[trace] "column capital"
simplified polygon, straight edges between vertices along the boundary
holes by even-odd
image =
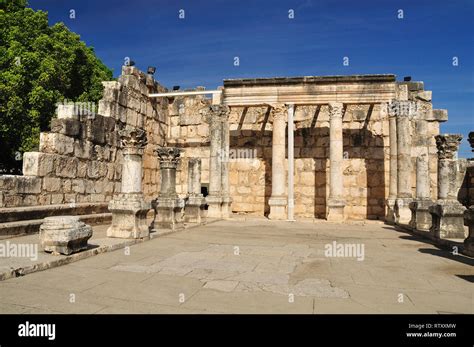
[[[342,117],[343,116],[343,112],[344,104],[340,102],[330,102],[328,105],[330,118],[338,117]]]
[[[282,119],[286,120],[287,113],[288,111],[288,107],[286,104],[282,103],[277,103],[275,104],[270,104],[269,106],[271,107],[271,111],[270,111],[273,118],[274,119]]]
[[[134,129],[126,129],[119,131],[119,135],[121,140],[121,145],[125,152],[125,154],[137,154],[142,155],[143,151],[147,144],[147,140],[146,133],[143,129],[136,128]]]
[[[159,159],[160,165],[160,169],[164,169],[168,168],[175,169],[180,161],[180,157],[182,150],[178,148],[174,147],[159,147],[153,152],[155,152]]]
[[[455,154],[458,150],[460,143],[462,139],[462,134],[446,134],[442,135],[435,135],[436,144],[438,151],[438,159],[454,159]]]
[[[393,99],[388,105],[388,109],[389,117],[402,118],[412,118],[417,115],[418,109],[418,102],[414,101],[404,100],[399,100]]]

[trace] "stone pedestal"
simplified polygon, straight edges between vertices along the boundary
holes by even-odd
[[[40,246],[47,252],[59,253],[67,255],[87,249],[88,247],[87,241],[92,235],[92,228],[79,220],[79,217],[75,216],[56,216],[52,217],[45,217],[43,223],[40,227],[39,235],[40,241]]]
[[[199,224],[204,222],[205,203],[205,199],[201,193],[201,158],[194,158],[189,160],[188,165],[188,198],[186,202],[185,209],[185,213],[184,217],[186,223],[197,223]]]
[[[408,204],[411,211],[412,217],[409,224],[412,229],[422,231],[429,232],[431,227],[432,220],[431,215],[429,211],[429,207],[434,204],[431,199],[418,199]]]
[[[463,212],[467,209],[456,199],[463,180],[468,162],[464,159],[455,159],[457,150],[462,139],[462,135],[456,134],[446,134],[435,136],[438,152],[438,199],[434,205],[428,209],[432,217],[432,224],[430,232],[435,239],[448,238],[465,239]]]
[[[465,239],[464,244],[464,249],[463,253],[469,256],[474,257],[474,205],[467,209],[464,213],[464,223],[466,227],[467,225],[469,230],[468,237]]]
[[[161,176],[161,183],[160,192],[154,203],[155,213],[155,217],[152,226],[152,231],[159,233],[161,229],[165,229],[174,231],[184,228],[183,220],[184,210],[184,201],[177,196],[176,189],[176,169],[180,159],[181,149],[170,147],[158,147],[155,151],[159,159]]]
[[[434,239],[463,239],[466,237],[464,229],[464,212],[466,208],[456,200],[438,200],[434,205],[430,206],[429,211],[432,218],[432,225],[430,229],[430,233]]]
[[[286,149],[285,145],[286,141],[286,123],[287,107],[283,104],[272,105],[271,114],[273,119],[272,142],[272,192],[268,203],[270,207],[269,219],[278,220],[287,220],[287,215],[286,208],[287,202],[287,198],[285,194],[286,179],[285,160],[285,155]]]
[[[146,218],[148,212],[151,208],[151,204],[145,201],[142,193],[121,193],[114,196],[114,199],[110,201],[108,207],[112,214],[112,222],[107,232],[107,237],[124,238],[130,238],[137,239],[149,237],[149,227]]]
[[[329,103],[330,128],[329,131],[330,142],[329,146],[330,154],[329,153],[330,165],[329,196],[327,203],[327,207],[326,220],[331,221],[340,222],[344,220],[344,214],[345,200],[343,196],[343,172],[342,168],[343,162],[343,124],[342,120],[343,114],[343,103]]]
[[[115,195],[113,199],[109,202],[109,210],[112,214],[112,222],[107,231],[107,237],[124,238],[132,238],[136,239],[149,237],[149,228],[146,220],[146,216],[151,207],[150,202],[145,202],[142,190],[142,155],[147,142],[145,130],[140,129],[127,129],[120,132],[123,155],[121,193]]]

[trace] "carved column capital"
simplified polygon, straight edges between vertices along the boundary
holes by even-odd
[[[343,114],[344,104],[339,102],[331,102],[328,104],[329,108],[329,114],[330,118],[341,117],[342,119]]]
[[[142,155],[143,151],[147,144],[147,140],[146,133],[143,129],[137,128],[135,129],[126,129],[119,131],[120,141],[121,139],[121,145],[124,150],[124,154],[135,154]]]
[[[288,106],[283,103],[278,103],[276,104],[272,104],[268,105],[271,107],[271,114],[274,120],[277,119],[282,119],[286,120],[286,118],[288,110]]]
[[[176,169],[178,164],[180,160],[180,157],[182,150],[178,148],[172,147],[159,147],[153,152],[155,152],[159,160],[160,164],[160,169]]]
[[[396,99],[391,101],[388,105],[388,109],[389,117],[393,117],[401,119],[402,118],[408,118],[410,119],[416,116],[418,111],[418,103],[414,101],[402,100],[396,100]]]
[[[438,151],[438,159],[453,159],[458,150],[460,143],[462,139],[462,134],[445,134],[443,135],[436,135],[435,138]]]

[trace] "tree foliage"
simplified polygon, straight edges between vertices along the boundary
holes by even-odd
[[[26,0],[0,0],[0,172],[8,171],[18,173],[21,168],[21,153],[31,150],[38,146],[40,132],[48,130],[51,118],[55,115],[56,104],[65,100],[96,102],[100,99],[103,88],[100,81],[112,80],[112,72],[96,57],[93,49],[80,40],[80,36],[70,31],[62,22],[49,26],[47,13],[43,11],[35,11],[27,6]]]

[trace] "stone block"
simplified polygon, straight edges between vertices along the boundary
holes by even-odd
[[[40,177],[49,175],[53,172],[54,168],[54,164],[56,156],[55,155],[39,152],[25,152],[23,156],[23,175],[26,176],[40,176]]]
[[[39,238],[40,236],[40,244],[44,251],[56,254],[60,253],[67,255],[87,249],[87,242],[92,235],[92,228],[79,220],[79,217],[75,216],[56,216],[52,217],[46,217],[43,223],[40,227]]]
[[[81,128],[81,124],[79,120],[71,119],[61,119],[57,118],[51,120],[51,132],[63,134],[67,136],[73,136],[71,137],[78,136]]]
[[[39,148],[40,152],[49,153],[54,153],[64,155],[72,154],[74,151],[74,138],[62,134],[56,133],[48,133],[42,132],[40,135],[40,144]]]
[[[41,193],[41,188],[42,180],[40,177],[28,176],[18,176],[17,181],[16,193],[23,194],[37,194]]]
[[[77,173],[78,164],[79,160],[77,158],[71,157],[58,156],[56,160],[56,176],[61,177],[67,177],[72,178],[76,177]]]
[[[105,134],[104,121],[104,117],[103,117],[99,115],[93,119],[88,121],[87,124],[87,132],[86,134],[87,140],[91,141],[94,144],[105,144]]]
[[[73,104],[58,104],[56,110],[58,119],[70,119],[77,120],[80,118],[79,117],[76,111],[76,106]]]
[[[61,180],[60,178],[52,177],[44,177],[43,180],[43,191],[50,192],[59,192],[61,189]]]

